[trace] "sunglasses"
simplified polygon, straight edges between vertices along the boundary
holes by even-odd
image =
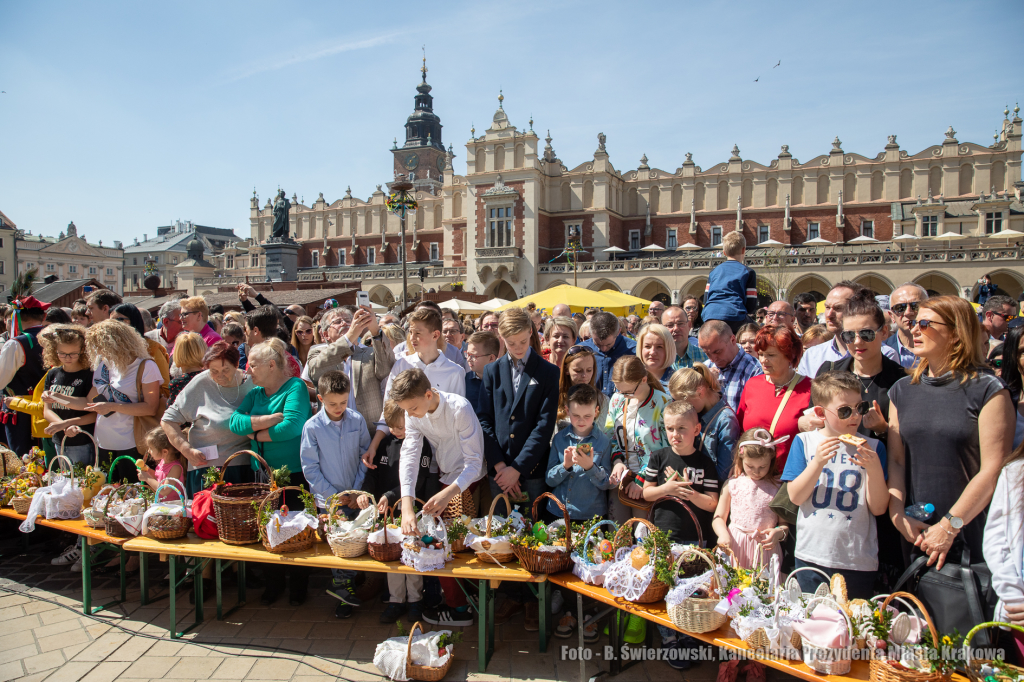
[[[579,345],[573,345],[567,352],[565,357],[568,358],[584,352],[593,353],[593,349],[585,346]]]
[[[855,411],[862,416],[866,415],[871,410],[871,405],[866,401],[862,401],[854,406],[840,406],[834,413],[839,419],[849,419]]]
[[[917,313],[919,310],[919,302],[911,302],[907,303],[893,304],[890,309],[896,316],[902,316],[907,311],[908,307],[912,312]]]
[[[878,330],[864,329],[857,331],[842,331],[839,335],[844,344],[848,345],[854,343],[858,335],[862,342],[871,342],[875,340],[877,334],[881,329],[880,327]]]
[[[1019,315],[1013,314],[1007,315],[1000,313],[996,312],[992,312],[992,315],[997,316],[1004,318],[1008,322],[1017,319]]]
[[[912,330],[915,326],[919,326],[922,331],[926,330],[933,324],[944,326],[951,326],[946,323],[927,319],[920,320],[916,320],[910,321],[909,325]]]
[[[1003,358],[996,358],[989,361],[992,367],[997,369],[1001,369],[1003,362]]]

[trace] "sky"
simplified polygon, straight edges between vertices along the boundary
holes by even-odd
[[[651,166],[673,172],[689,152],[704,169],[727,159],[735,143],[744,158],[768,163],[785,143],[800,161],[828,152],[837,135],[844,149],[871,157],[882,151],[889,133],[911,154],[940,142],[951,124],[959,140],[989,145],[1007,107],[1024,98],[1024,72],[1019,68],[1024,2],[886,2],[830,3],[522,1],[512,3],[340,2],[26,2],[0,1],[0,209],[23,230],[55,236],[72,220],[89,241],[129,241],[179,218],[249,236],[249,200],[255,187],[262,206],[279,186],[311,204],[321,191],[329,202],[343,197],[347,187],[364,199],[392,175],[392,138],[403,139],[425,46],[435,110],[444,125],[443,142],[454,144],[456,172],[465,173],[465,144],[475,123],[478,136],[489,125],[502,90],[506,114],[521,131],[532,125],[542,139],[549,129],[557,155],[570,169],[591,158],[603,131],[612,163],[620,171],[636,168],[645,153]]]

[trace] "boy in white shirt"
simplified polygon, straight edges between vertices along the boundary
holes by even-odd
[[[401,450],[400,475],[402,502],[402,531],[406,534],[417,533],[414,504],[416,487],[424,438],[430,443],[439,472],[440,482],[444,487],[427,501],[423,508],[425,515],[440,515],[455,496],[474,488],[485,475],[483,433],[473,407],[464,397],[436,390],[422,369],[409,369],[396,376],[389,392],[390,399],[406,412],[405,435]],[[472,625],[472,618],[464,594],[453,578],[439,578],[445,597],[446,605],[425,612],[423,618],[427,623],[458,628]]]
[[[796,566],[819,568],[827,574],[841,573],[846,582],[849,597],[866,599],[872,596],[878,565],[878,543],[875,517],[888,509],[889,493],[886,481],[886,450],[882,443],[872,438],[861,438],[856,433],[862,417],[871,407],[862,398],[862,384],[854,374],[836,371],[820,375],[812,381],[812,401],[816,417],[825,423],[820,429],[799,434],[789,452],[782,480],[787,481],[790,500],[798,506],[795,557]],[[812,593],[823,580],[817,573],[802,572],[796,576],[803,591]]]

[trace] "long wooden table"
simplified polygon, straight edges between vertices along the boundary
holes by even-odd
[[[125,570],[126,558],[124,546],[130,538],[111,537],[104,530],[88,526],[82,517],[72,520],[54,520],[36,517],[35,524],[71,533],[79,536],[82,560],[83,604],[83,613],[90,615],[124,602],[126,598],[126,575]],[[107,551],[118,554],[120,564],[120,599],[92,608],[92,571],[97,560]],[[19,514],[11,508],[0,508],[0,518],[8,518],[20,522],[26,519],[25,515]]]
[[[694,633],[685,631],[674,625],[670,618],[664,601],[650,604],[637,604],[612,595],[604,588],[587,584],[570,572],[547,576],[549,582],[600,602],[693,637],[709,644],[742,656],[753,655],[754,650],[739,638],[728,624],[715,631],[707,633]],[[845,675],[823,676],[815,672],[802,662],[775,658],[757,657],[757,661],[808,682],[819,682],[826,680],[863,682],[870,679],[869,662],[862,660],[852,660],[850,672]],[[967,682],[966,678],[953,674],[952,682]],[[618,650],[616,646],[616,657],[611,664],[621,664],[617,657]],[[578,621],[583,622],[582,613]]]
[[[171,590],[169,628],[172,638],[179,637],[202,621],[202,568],[211,560],[216,562],[215,575],[218,600],[218,618],[222,618],[220,580],[222,561],[235,562],[241,570],[238,577],[239,601],[235,608],[245,602],[244,566],[246,562],[439,577],[448,577],[476,581],[478,585],[477,599],[466,593],[477,612],[479,633],[478,662],[480,672],[484,672],[494,649],[494,591],[502,581],[521,582],[530,585],[539,598],[540,652],[546,651],[550,627],[550,619],[547,606],[547,575],[533,574],[516,564],[501,566],[480,562],[472,552],[460,553],[442,569],[421,573],[398,562],[380,562],[366,555],[350,559],[335,557],[326,543],[317,542],[307,551],[284,554],[275,554],[267,551],[259,544],[240,546],[226,544],[215,540],[203,540],[191,535],[179,540],[165,541],[144,537],[133,538],[125,544],[125,550],[166,555],[169,561]],[[196,593],[196,622],[184,631],[177,632],[174,607],[177,582],[176,557],[188,557],[203,560],[191,567]],[[144,600],[148,591],[148,573],[141,573]]]

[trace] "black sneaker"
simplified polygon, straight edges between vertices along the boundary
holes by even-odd
[[[435,609],[428,610],[423,613],[422,620],[433,625],[439,625],[443,627],[467,627],[473,625],[473,617],[469,610],[461,611],[443,605]]]
[[[361,606],[362,602],[355,594],[355,589],[350,580],[337,581],[332,580],[331,586],[327,589],[327,594],[339,600],[344,604],[351,606]]]
[[[336,608],[335,613],[335,617],[339,619],[346,619],[352,617],[354,611],[353,607],[347,604],[343,603],[339,603]]]
[[[407,605],[406,619],[409,623],[414,624],[417,622],[422,620],[424,611],[424,602],[422,601],[412,602]]]
[[[393,603],[389,603],[385,610],[380,615],[379,622],[383,624],[394,624],[406,610],[405,604]]]

